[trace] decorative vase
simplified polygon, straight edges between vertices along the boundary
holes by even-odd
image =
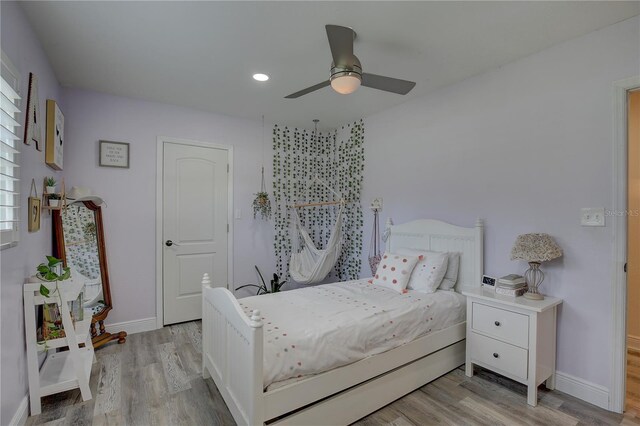
[[[49,199],[49,206],[52,207],[58,207],[59,205],[60,200],[56,199]]]
[[[46,186],[46,193],[51,194],[56,193],[56,186]]]

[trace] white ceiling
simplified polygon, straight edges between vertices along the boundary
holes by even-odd
[[[51,1],[47,2],[23,2],[22,6],[38,36],[62,85],[190,107],[235,116],[257,119],[264,113],[268,121],[311,128],[313,118],[320,118],[322,127],[335,127],[393,106],[441,87],[505,64],[553,45],[637,15],[640,11],[640,2],[268,2],[72,2]],[[405,97],[362,87],[353,95],[340,95],[327,88],[297,99],[283,99],[286,95],[327,79],[331,58],[324,27],[328,23],[353,27],[358,34],[354,50],[367,72],[415,81],[418,85]],[[264,72],[272,77],[267,83],[259,83],[250,78],[254,72]]]

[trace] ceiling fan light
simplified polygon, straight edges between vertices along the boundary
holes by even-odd
[[[341,75],[336,75],[332,76],[331,81],[331,85],[334,91],[341,94],[350,94],[356,91],[360,87],[361,83],[361,78],[359,74],[355,73],[345,73]]]

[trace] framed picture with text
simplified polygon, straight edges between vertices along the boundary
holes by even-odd
[[[104,167],[127,168],[130,166],[129,159],[129,143],[109,141],[99,140],[99,166]]]

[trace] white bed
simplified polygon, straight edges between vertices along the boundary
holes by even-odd
[[[206,277],[203,282],[203,377],[212,377],[238,424],[349,424],[463,364],[465,349],[465,323],[458,313],[464,302],[462,295],[439,291],[432,295],[410,292],[403,295],[386,289],[374,288],[365,280],[317,287],[280,295],[268,295],[238,301],[227,289],[211,287]],[[386,249],[393,252],[399,248],[414,248],[462,253],[456,291],[479,286],[483,261],[483,225],[479,220],[473,228],[460,227],[433,220],[421,220],[391,227]],[[382,298],[375,292],[384,292],[385,308],[376,305]],[[319,302],[316,307],[304,302],[315,298]],[[311,345],[315,342],[332,341],[333,345]],[[423,322],[417,312],[422,310],[428,318]],[[382,332],[383,325],[392,331]]]

